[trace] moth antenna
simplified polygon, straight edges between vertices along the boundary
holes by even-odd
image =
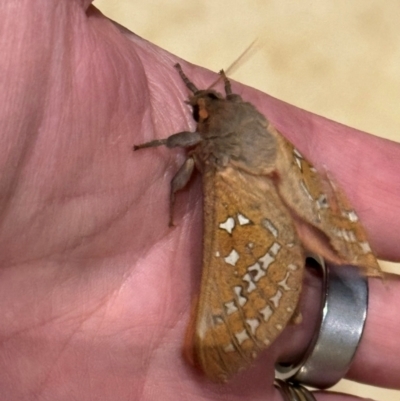
[[[227,75],[231,75],[242,63],[241,63],[245,58],[249,56],[251,50],[258,50],[255,46],[256,42],[257,44],[258,39],[256,37],[256,39],[251,42],[251,43],[242,53],[226,70],[225,68],[225,72]]]
[[[224,82],[225,90],[226,95],[231,95],[232,93],[231,84],[229,80],[226,75],[224,70],[221,70],[219,73]]]
[[[208,90],[212,89],[212,88],[218,84],[222,78],[220,75],[207,89]]]
[[[182,69],[179,63],[178,63],[173,66],[177,69],[179,74],[181,78],[184,82],[188,89],[195,94],[199,92],[198,88],[193,84],[185,74]]]
[[[254,49],[254,45],[255,45],[258,39],[255,39],[241,54],[237,59],[233,61],[229,67],[225,70],[224,75],[230,75],[242,64],[241,62],[245,57],[249,55],[250,50]],[[224,77],[220,71],[220,77],[219,77],[206,89],[211,89],[220,82],[221,78],[225,80]]]

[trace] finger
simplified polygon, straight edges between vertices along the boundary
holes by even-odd
[[[400,352],[400,343],[398,340],[398,334],[400,331],[400,320],[398,317],[398,308],[396,307],[400,302],[400,277],[395,275],[388,275],[384,282],[374,279],[370,279],[370,294],[369,307],[366,325],[360,345],[348,375],[349,378],[355,380],[378,386],[400,389],[400,362],[399,358]]]
[[[392,306],[400,303],[400,276],[390,275],[384,281],[377,279],[369,279],[370,292],[369,307],[366,323],[362,337],[349,371],[346,375],[347,378],[371,385],[399,389],[400,363],[398,356],[400,352],[400,347],[397,334],[400,330],[400,324],[397,314],[397,309]],[[278,355],[278,362],[297,363],[302,357],[318,330],[318,317],[321,313],[318,300],[321,296],[321,286],[318,278],[307,271],[301,303],[301,309],[303,316],[303,321],[301,325],[288,327],[272,348],[273,352]]]

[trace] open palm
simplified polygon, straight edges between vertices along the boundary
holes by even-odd
[[[1,399],[8,400],[235,400],[281,399],[272,387],[274,359],[281,355],[293,356],[305,349],[318,313],[313,307],[318,288],[318,282],[309,274],[303,302],[304,325],[287,330],[279,341],[249,370],[227,385],[211,384],[183,360],[181,350],[193,300],[197,292],[201,269],[201,190],[198,176],[179,196],[175,210],[176,227],[168,228],[168,183],[185,156],[180,150],[152,149],[133,154],[131,145],[195,127],[184,101],[188,93],[173,67],[177,58],[113,24],[86,2],[72,1],[44,2],[20,1],[1,5],[1,136],[0,161],[1,165],[0,242],[1,249],[0,310],[2,321],[0,332]],[[248,88],[235,84],[233,89],[252,102],[319,167],[328,166],[349,195],[370,233],[372,244],[381,257],[400,259],[398,243],[400,228],[399,210],[400,188],[397,176],[400,166],[400,146],[378,139],[302,111]],[[372,279],[371,309],[364,339],[350,373],[351,377],[374,384],[398,387],[400,347],[394,336],[399,325],[394,306],[400,301],[399,283],[397,277],[388,277],[386,285]],[[213,74],[192,66],[184,69],[199,87],[206,87],[213,79]]]

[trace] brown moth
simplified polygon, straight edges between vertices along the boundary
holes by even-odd
[[[213,381],[226,381],[234,374],[248,365],[258,354],[272,343],[290,321],[295,318],[302,282],[306,250],[316,253],[333,263],[358,265],[369,275],[379,275],[379,267],[368,243],[366,234],[356,214],[341,191],[315,169],[268,121],[252,104],[242,100],[241,96],[232,93],[229,81],[221,70],[225,86],[225,96],[211,89],[198,90],[177,64],[176,68],[187,87],[193,94],[188,98],[197,124],[196,132],[180,132],[167,138],[135,146],[133,150],[159,146],[190,148],[187,160],[172,179],[170,197],[170,225],[172,225],[172,215],[175,193],[187,185],[195,167],[202,173],[204,198],[204,232],[203,269],[200,293],[193,331],[193,360]]]

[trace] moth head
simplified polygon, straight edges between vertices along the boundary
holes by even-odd
[[[211,89],[206,90],[199,90],[192,96],[189,99],[186,103],[191,104],[193,111],[193,117],[196,122],[203,121],[207,119],[209,115],[209,110],[213,108],[216,102],[220,101],[225,99],[220,93],[216,91]]]

